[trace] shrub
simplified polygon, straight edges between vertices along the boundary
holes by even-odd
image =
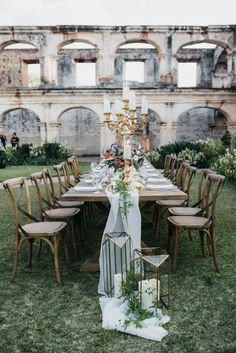
[[[178,160],[181,162],[185,160],[187,160],[191,163],[190,164],[199,168],[201,168],[206,167],[207,163],[205,155],[204,156],[203,152],[198,152],[194,150],[190,150],[189,148],[186,148],[178,154]]]
[[[7,164],[6,155],[4,151],[0,151],[0,169],[5,168]]]
[[[22,165],[26,164],[39,165],[48,165],[58,163],[66,159],[70,156],[71,152],[70,148],[66,145],[57,143],[48,143],[43,145],[33,144],[26,144],[22,145],[17,148],[7,145],[5,153],[6,155],[6,160],[7,164],[12,165]]]
[[[230,153],[229,149],[227,149],[225,155],[219,157],[219,159],[212,165],[212,169],[216,171],[218,173],[223,175],[227,178],[235,181],[236,179],[236,156]]]
[[[155,151],[151,151],[146,154],[146,157],[155,168],[157,168],[159,165],[160,153],[158,151],[154,150]]]

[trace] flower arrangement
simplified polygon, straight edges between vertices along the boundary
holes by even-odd
[[[110,167],[114,167],[116,171],[117,170],[120,169],[124,169],[125,164],[124,162],[123,153],[124,153],[122,145],[120,142],[117,142],[113,144],[108,148],[107,148],[104,154],[104,157],[109,168]],[[133,166],[137,169],[143,164],[144,156],[140,145],[136,143],[132,143],[132,162]]]

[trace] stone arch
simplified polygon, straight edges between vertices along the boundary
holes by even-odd
[[[149,109],[148,112],[148,122],[147,126],[145,130],[145,134],[149,141],[149,146],[150,150],[152,150],[159,146],[160,142],[160,128],[161,120],[159,115],[153,110]],[[137,116],[139,120],[141,113],[141,108],[137,108]]]
[[[199,43],[214,44],[217,46],[224,48],[227,52],[227,54],[230,54],[232,50],[229,46],[228,44],[223,41],[211,39],[204,39],[202,40],[198,40],[186,41],[186,42],[181,44],[176,51],[176,53],[184,47],[188,45],[201,44]]]
[[[83,43],[91,45],[93,48],[90,49],[96,49],[97,47],[97,45],[88,40],[84,39],[69,39],[71,40],[66,40],[62,42],[57,46],[57,50],[59,51],[60,50],[65,46],[69,44],[76,43]]]
[[[2,42],[0,45],[0,51],[4,50],[7,46],[14,44],[25,44],[33,46],[36,50],[39,50],[39,48],[35,45],[36,44],[26,40],[8,40],[10,41]]]
[[[61,113],[58,119],[59,125],[59,142],[67,143],[73,150],[77,155],[100,155],[100,122],[99,117],[93,110],[83,107],[74,107],[68,109]]]
[[[40,120],[37,114],[33,111],[28,109],[22,108],[18,108],[10,110],[3,113],[2,116],[1,123],[4,133],[7,137],[7,141],[10,142],[10,139],[13,132],[16,132],[20,140],[20,144],[29,143],[35,142],[39,144],[41,140],[40,129]]]
[[[176,131],[176,141],[188,140],[192,140],[205,139],[210,137],[213,138],[220,138],[224,135],[227,130],[227,125],[228,121],[227,117],[221,110],[213,108],[207,107],[194,107],[180,114],[177,120]]]
[[[131,44],[140,43],[149,44],[153,46],[157,51],[158,55],[159,54],[161,53],[161,49],[159,45],[154,41],[149,39],[145,39],[133,38],[134,39],[125,40],[121,42],[118,44],[117,45],[115,49],[115,54],[120,47],[126,44]]]

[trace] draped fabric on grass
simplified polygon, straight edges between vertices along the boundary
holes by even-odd
[[[132,319],[132,315],[128,314],[128,307],[126,302],[124,302],[122,298],[108,297],[106,294],[105,282],[106,284],[106,271],[104,271],[103,260],[103,247],[101,244],[100,256],[99,262],[100,266],[100,276],[98,288],[98,292],[103,295],[100,299],[100,304],[102,312],[102,328],[109,330],[116,330],[145,338],[150,340],[161,341],[169,332],[161,326],[171,320],[168,316],[162,314],[161,310],[157,308],[158,314],[156,317],[151,317],[141,322],[141,327],[137,327],[132,323],[126,327],[127,320]],[[120,208],[123,205],[119,194],[107,193],[111,206],[110,212],[108,218],[103,235],[102,244],[103,244],[106,233],[125,232],[131,237],[133,249],[141,249],[141,215],[139,207],[139,195],[136,191],[132,191],[130,195],[130,200],[132,204],[126,215],[122,214]],[[115,273],[115,268],[112,267],[113,277]],[[114,266],[114,263],[110,263]]]
[[[131,191],[129,201],[131,201],[132,205],[127,211],[127,214],[121,213],[120,204],[122,202],[118,193],[114,194],[107,191],[107,195],[111,206],[108,218],[103,235],[101,244],[105,243],[104,242],[104,238],[107,233],[121,232],[125,232],[131,237],[133,249],[141,249],[141,215],[139,207],[139,194],[135,191]],[[103,249],[102,245],[101,246],[99,263],[100,267],[100,276],[98,288],[98,293],[105,295],[105,282],[106,278],[103,278],[106,276],[105,271],[103,264]],[[112,270],[114,276],[114,272],[115,274],[115,269]]]
[[[158,312],[156,313],[159,317],[151,317],[144,320],[140,323],[140,327],[136,327],[135,323],[132,323],[126,326],[125,322],[131,318],[131,317],[127,315],[128,308],[127,303],[122,301],[122,299],[114,298],[100,297],[100,304],[103,318],[102,325],[103,328],[109,330],[117,330],[126,333],[142,337],[143,338],[152,340],[157,341],[161,341],[169,332],[161,326],[165,324],[170,321],[170,317],[162,314],[162,310],[157,308]]]

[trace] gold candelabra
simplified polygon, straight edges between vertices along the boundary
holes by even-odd
[[[129,87],[125,86],[123,88],[123,101],[116,99],[115,102],[115,111],[113,114],[111,111],[111,106],[109,97],[107,96],[104,97],[104,121],[107,125],[109,129],[117,134],[124,136],[129,136],[134,135],[136,131],[141,129],[147,125],[148,119],[148,107],[146,98],[142,97],[141,119],[140,120],[137,118],[135,96],[135,91],[129,91]]]

